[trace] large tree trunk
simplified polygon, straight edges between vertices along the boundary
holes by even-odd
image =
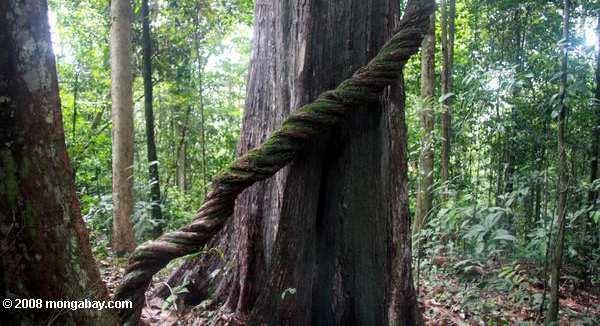
[[[142,20],[143,34],[142,38],[143,46],[143,66],[145,119],[146,123],[146,137],[150,191],[151,207],[151,215],[153,220],[158,223],[154,231],[155,235],[161,235],[163,226],[161,214],[160,201],[160,190],[158,164],[155,139],[154,126],[153,98],[152,65],[151,61],[152,55],[152,48],[150,32],[150,22],[148,0],[142,0]]]
[[[567,82],[569,27],[570,9],[570,0],[564,0],[563,21],[563,31],[562,35],[563,43],[563,53],[561,65],[561,74],[559,95],[560,107],[558,126],[558,166],[559,182],[558,186],[557,225],[557,234],[551,269],[550,282],[550,294],[549,307],[546,314],[545,323],[547,325],[557,322],[558,318],[559,304],[559,294],[560,272],[562,261],[566,212],[568,181],[565,132],[566,130],[566,117],[568,109],[565,102]]]
[[[409,268],[411,260],[407,202],[397,199],[406,197],[406,169],[404,140],[389,137],[405,137],[402,103],[395,103],[397,109],[385,111],[381,104],[366,107],[351,116],[329,137],[329,141],[316,144],[289,167],[279,172],[272,178],[252,186],[238,198],[233,221],[212,244],[227,254],[234,265],[231,269],[212,255],[185,264],[172,278],[173,283],[191,278],[192,299],[200,299],[208,293],[206,280],[216,269],[228,272],[213,285],[217,299],[226,299],[225,307],[241,321],[251,324],[345,324],[378,325],[388,323],[388,309],[395,322],[403,325],[417,319],[417,306]],[[399,13],[397,0],[308,1],[287,0],[283,1],[257,1],[255,9],[254,51],[250,72],[246,108],[238,152],[242,153],[262,143],[268,134],[280,126],[284,118],[295,109],[315,99],[318,94],[335,86],[374,56],[392,29]],[[388,131],[388,119],[385,114],[394,114],[392,131]],[[391,184],[391,176],[403,184]],[[388,307],[393,300],[394,310]]]
[[[111,66],[112,128],[113,139],[112,143],[113,195],[113,249],[118,255],[131,252],[136,248],[132,224],[130,218],[133,214],[133,111],[132,88],[131,35],[132,13],[130,0],[111,0],[110,56]]]
[[[446,0],[442,0],[441,7],[441,33],[442,55],[442,67],[441,80],[443,101],[442,122],[441,171],[441,180],[444,184],[445,189],[444,194],[448,196],[448,184],[450,177],[450,159],[452,128],[452,97],[448,94],[452,93],[453,79],[454,51],[455,25],[455,0],[449,0],[448,4]]]
[[[51,46],[47,14],[47,5],[45,1],[1,1],[0,6],[0,90],[0,182],[0,295],[4,299],[27,298],[59,300],[107,299],[107,291],[101,280],[89,246],[88,234],[82,219],[70,164],[66,151],[55,64]],[[40,309],[18,310],[3,309],[1,325],[36,325],[57,324],[64,325],[113,324],[106,314],[99,314],[89,310],[63,311]]]
[[[433,206],[432,201],[434,151],[433,149],[434,143],[434,111],[433,107],[434,103],[435,77],[435,14],[432,14],[430,20],[430,27],[428,32],[424,39],[421,54],[421,96],[423,101],[423,105],[420,114],[422,132],[421,141],[421,151],[419,161],[419,184],[417,196],[417,214],[415,220],[415,231],[419,232],[426,222],[426,218]]]

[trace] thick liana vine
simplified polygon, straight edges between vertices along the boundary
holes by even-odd
[[[127,325],[137,325],[145,299],[145,294],[154,274],[163,268],[173,259],[200,251],[207,243],[223,226],[233,212],[236,198],[242,191],[258,181],[267,179],[289,163],[309,144],[329,130],[353,109],[379,100],[381,94],[386,87],[397,81],[407,60],[418,51],[428,26],[429,18],[434,8],[434,0],[413,0],[408,2],[405,14],[398,25],[397,32],[384,46],[373,60],[356,72],[351,78],[344,81],[335,89],[322,94],[313,102],[298,109],[285,120],[281,128],[273,133],[261,146],[251,150],[236,160],[221,174],[213,182],[213,187],[192,222],[176,231],[164,234],[157,239],[139,246],[131,256],[123,279],[115,295],[115,300],[132,300],[134,309],[120,309],[121,320]]]

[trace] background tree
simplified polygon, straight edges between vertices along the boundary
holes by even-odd
[[[443,102],[442,111],[442,135],[441,158],[441,180],[444,185],[444,196],[447,196],[450,173],[450,160],[452,136],[452,96],[454,53],[455,31],[455,14],[456,0],[442,0],[441,5],[441,37],[442,55],[441,90]]]
[[[391,288],[388,301],[388,325],[421,325],[423,321],[417,298],[418,294],[414,286],[412,260],[412,242],[410,205],[408,175],[407,128],[405,116],[406,104],[406,96],[403,74],[398,82],[390,88],[387,106],[387,125],[389,129],[390,167],[389,175],[390,179],[390,198],[391,230],[392,234],[389,249],[391,256],[390,261],[391,265],[390,278]]]
[[[111,4],[110,56],[111,68],[112,125],[113,143],[112,147],[113,193],[113,248],[117,254],[131,253],[136,247],[131,219],[133,212],[133,186],[134,152],[132,82],[133,74],[131,53],[132,41],[131,31],[132,27],[132,12],[130,0],[113,0]]]
[[[600,168],[600,11],[598,14],[598,22],[596,28],[598,43],[597,42],[599,48],[596,57],[595,81],[596,85],[595,96],[593,106],[596,113],[596,125],[593,131],[592,148],[592,156],[590,164],[590,182],[592,186],[599,176],[598,172]],[[600,190],[592,188],[589,193],[590,206],[595,207],[598,198],[598,194]]]
[[[424,224],[429,213],[433,206],[433,200],[432,196],[434,184],[434,123],[435,119],[434,112],[435,78],[435,14],[432,13],[430,26],[423,42],[421,57],[421,95],[423,108],[420,112],[422,134],[421,141],[421,153],[419,159],[419,186],[417,196],[417,211],[415,221],[415,232],[419,232]]]
[[[546,314],[545,323],[550,324],[558,322],[559,298],[559,289],[564,243],[564,237],[566,216],[567,194],[569,183],[567,167],[567,151],[566,136],[567,124],[566,120],[568,107],[566,103],[567,91],[568,57],[568,49],[570,40],[569,33],[569,25],[571,5],[570,0],[564,0],[563,19],[563,27],[562,38],[559,43],[562,50],[561,67],[560,88],[558,98],[559,111],[558,116],[558,165],[559,181],[558,185],[557,224],[557,233],[551,269],[550,282],[551,290],[548,310]]]
[[[159,165],[156,149],[155,139],[154,124],[153,97],[152,62],[152,41],[150,33],[150,12],[148,4],[148,0],[142,0],[142,8],[141,12],[142,20],[142,35],[143,67],[144,91],[144,101],[146,128],[146,136],[150,193],[152,218],[157,224],[155,232],[157,236],[162,233],[162,226],[160,189],[158,165]]]
[[[0,3],[0,42],[4,45],[0,53],[0,294],[3,299],[25,299],[30,298],[50,300],[107,300],[107,292],[94,261],[90,248],[87,230],[81,216],[72,171],[66,151],[55,64],[48,26],[46,1],[10,1]],[[8,325],[43,324],[67,324],[90,325],[99,323],[105,325],[117,324],[109,314],[84,310],[58,312],[46,309],[12,310],[3,307],[2,322]]]

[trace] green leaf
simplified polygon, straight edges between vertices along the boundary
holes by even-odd
[[[518,240],[507,231],[503,229],[499,229],[495,232],[493,240],[502,240],[511,241],[515,241]]]

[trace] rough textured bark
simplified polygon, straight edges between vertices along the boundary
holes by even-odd
[[[566,141],[565,137],[567,108],[565,101],[567,83],[569,27],[570,10],[571,8],[570,0],[564,0],[563,19],[563,30],[562,35],[563,43],[562,47],[561,74],[559,94],[560,108],[558,126],[558,172],[559,176],[557,214],[557,233],[551,269],[550,282],[550,294],[549,307],[546,315],[545,322],[547,325],[558,321],[560,271],[562,263],[566,214],[568,179],[566,149]]]
[[[148,164],[150,190],[151,208],[151,215],[154,221],[158,222],[154,233],[158,235],[162,234],[162,217],[160,203],[161,199],[158,166],[158,162],[155,139],[154,124],[153,99],[152,64],[152,47],[150,31],[150,22],[148,0],[142,0],[142,6],[141,10],[142,20],[143,65],[144,95],[145,120],[146,124],[146,137]]]
[[[441,75],[442,95],[445,99],[443,103],[442,120],[441,118],[442,128],[441,165],[441,180],[445,185],[445,196],[448,192],[448,184],[450,176],[450,161],[452,128],[452,98],[448,94],[452,93],[453,79],[454,48],[455,28],[455,0],[449,0],[448,4],[446,0],[442,0],[441,7],[441,33],[442,55],[442,71]]]
[[[390,142],[386,119],[379,105],[372,105],[349,117],[327,141],[316,145],[302,154],[302,158],[270,179],[256,184],[241,194],[237,201],[233,222],[212,244],[218,247],[237,263],[215,286],[218,298],[227,297],[226,308],[235,313],[236,318],[248,323],[287,324],[381,324],[387,322],[392,259],[401,260],[403,271],[410,265],[410,246],[392,247],[392,236],[398,236],[395,245],[410,238],[392,232],[390,167],[394,166],[401,175],[403,165],[392,165],[389,160]],[[280,126],[283,119],[296,108],[315,99],[318,94],[333,87],[372,57],[389,34],[399,12],[397,2],[388,0],[352,1],[288,1],[278,2],[257,1],[255,11],[254,52],[251,66],[244,122],[238,151],[242,153],[262,143],[268,134]],[[226,270],[225,265],[209,255],[198,262],[186,264],[173,278],[181,280],[192,275],[191,287],[197,291],[196,300],[207,292],[206,279],[215,269]],[[398,305],[394,308],[398,322],[417,317],[404,315],[406,307],[401,305],[416,299],[415,293],[405,293],[404,288],[412,285],[409,273],[395,276],[401,290],[394,293]],[[408,219],[407,213],[398,211],[393,217]],[[402,119],[398,116],[396,128],[401,128]],[[198,277],[182,270],[200,272]],[[411,228],[398,226],[404,233]],[[393,202],[400,210],[402,202]],[[415,302],[410,307],[417,311]]]
[[[434,152],[434,116],[435,70],[435,13],[430,17],[430,25],[429,30],[423,42],[421,53],[421,97],[423,101],[423,106],[420,113],[421,126],[422,130],[421,143],[421,151],[419,159],[419,180],[417,198],[417,214],[415,219],[414,230],[418,233],[426,222],[427,216],[432,208],[432,191],[434,179],[433,176]]]
[[[398,84],[390,89],[390,99],[387,108],[387,125],[389,132],[389,149],[390,199],[389,203],[392,222],[392,241],[388,250],[391,255],[391,278],[388,308],[388,320],[390,326],[402,326],[419,325],[423,323],[417,300],[417,293],[414,287],[412,272],[412,250],[411,223],[409,207],[408,172],[407,135],[407,129],[405,121],[405,101],[404,82],[402,78]]]
[[[45,1],[1,1],[0,6],[0,67],[0,257],[0,295],[2,299],[29,298],[54,300],[107,299],[107,291],[101,280],[89,246],[88,234],[81,216],[71,168],[66,150],[54,56],[52,52],[47,14],[47,5]],[[105,315],[87,310],[63,311],[39,309],[20,310],[2,309],[1,325],[74,325],[115,324]]]
[[[381,107],[373,105],[352,115],[331,136],[329,142],[317,145],[291,166],[283,188],[279,225],[269,268],[269,274],[254,306],[248,324],[327,325],[381,325],[387,323],[388,303],[384,294],[389,290],[391,263],[387,245],[392,242],[389,181],[389,136]],[[386,0],[356,1],[289,1],[274,11],[289,16],[281,21],[284,33],[290,24],[290,31],[282,45],[292,51],[287,56],[291,63],[285,75],[290,85],[288,107],[294,108],[315,99],[319,93],[333,87],[370,59],[381,46],[389,29],[393,27],[398,12],[396,3]],[[282,294],[294,288],[296,293],[288,293],[282,301]],[[381,17],[386,17],[387,24],[379,23]],[[365,175],[366,167],[372,167]]]
[[[131,36],[132,12],[130,0],[112,0],[111,5],[111,19],[110,42],[112,117],[112,133],[113,139],[112,143],[113,195],[113,237],[112,241],[113,249],[117,254],[132,252],[135,248],[135,242],[132,224],[130,218],[133,214],[133,112],[132,89]]]
[[[388,245],[388,252],[390,256],[390,283],[388,293],[387,313],[388,325],[397,326],[422,325],[423,322],[417,299],[417,292],[414,287],[412,261],[412,247],[411,220],[409,208],[408,165],[408,132],[405,120],[406,95],[404,85],[404,73],[402,73],[396,85],[392,85],[386,95],[385,116],[387,120],[389,155],[389,182],[388,186],[389,196],[389,205],[391,221],[391,241]],[[397,5],[404,9],[403,2],[397,3],[391,2],[391,12],[399,12],[392,6]],[[389,27],[387,32],[391,32]]]

